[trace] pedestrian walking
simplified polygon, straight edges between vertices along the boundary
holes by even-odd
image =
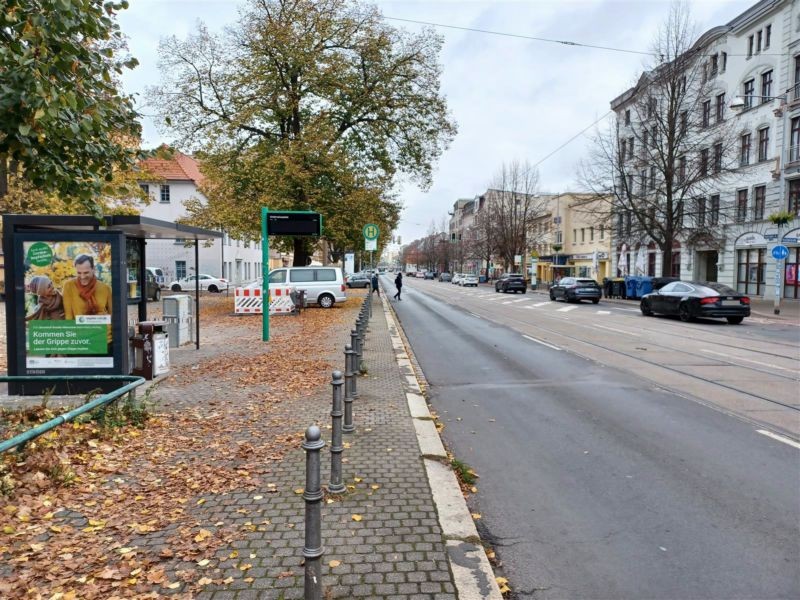
[[[395,299],[399,301],[401,300],[402,278],[402,273],[399,272],[394,282],[397,290],[397,292],[394,296]]]
[[[378,277],[377,273],[373,273],[371,280],[372,292],[376,292],[379,298],[380,298],[379,280]]]

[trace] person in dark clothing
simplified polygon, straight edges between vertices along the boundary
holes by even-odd
[[[379,283],[378,276],[375,272],[372,276],[371,280],[372,292],[377,292],[378,297],[380,297]]]
[[[397,292],[394,296],[395,299],[399,301],[401,300],[402,278],[402,273],[398,273],[397,277],[396,277],[394,282],[397,290]]]

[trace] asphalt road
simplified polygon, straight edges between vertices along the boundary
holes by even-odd
[[[753,328],[681,323],[666,319],[648,319],[607,306],[548,304],[541,296],[501,295],[489,301],[490,289],[466,290],[437,282],[409,281],[395,309],[430,386],[430,402],[445,424],[444,437],[450,449],[479,473],[479,493],[470,499],[470,509],[481,514],[482,533],[493,543],[517,598],[799,598],[800,590],[800,449],[789,442],[798,422],[797,367],[793,332],[784,336],[786,349],[766,345],[776,332],[762,336]]]

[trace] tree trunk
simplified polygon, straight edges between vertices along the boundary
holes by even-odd
[[[0,199],[3,199],[8,193],[8,162],[7,155],[3,154],[0,157]]]
[[[303,237],[293,237],[293,243],[294,249],[293,266],[307,266],[310,261],[310,255],[308,252],[307,246]]]
[[[673,254],[672,243],[665,247],[662,251],[662,277],[669,277],[673,276],[672,271],[672,258]]]

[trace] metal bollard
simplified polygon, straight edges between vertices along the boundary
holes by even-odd
[[[343,433],[351,433],[354,431],[352,405],[354,397],[355,383],[356,378],[353,366],[353,362],[354,352],[349,344],[345,346],[345,379],[344,414],[344,421],[342,429]]]
[[[306,430],[304,443],[301,445],[306,452],[306,484],[303,496],[306,504],[305,509],[305,544],[303,550],[305,564],[304,600],[322,600],[322,563],[321,558],[324,552],[321,537],[321,503],[323,496],[321,488],[320,465],[320,452],[326,443],[321,438],[321,432],[319,427],[312,425]]]
[[[343,401],[342,395],[344,383],[342,372],[337,370],[332,372],[332,409],[331,413],[332,421],[331,462],[330,482],[328,486],[328,492],[336,494],[341,493],[345,491],[345,487],[342,481],[342,454],[344,449],[343,445],[342,436]]]
[[[357,360],[355,372],[360,372],[360,367],[363,357],[365,334],[363,326],[363,322],[360,322],[356,329],[357,333],[357,344],[356,348]]]

